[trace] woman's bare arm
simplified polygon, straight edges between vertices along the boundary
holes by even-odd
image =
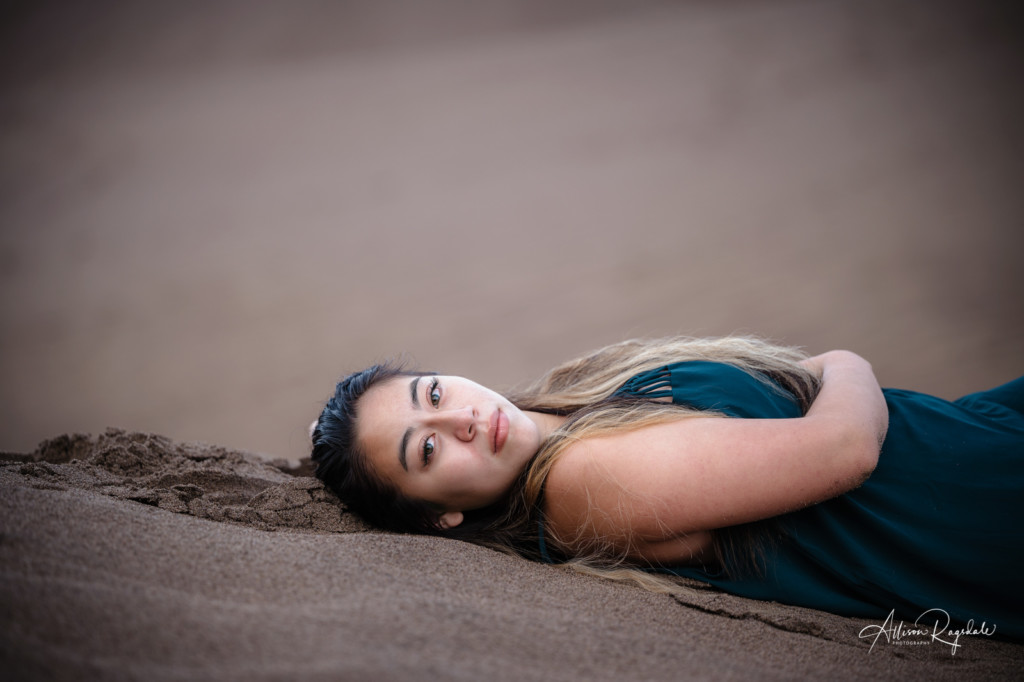
[[[808,412],[808,416],[823,415],[827,418],[839,418],[856,428],[879,449],[886,435],[888,424],[888,409],[880,387],[869,363],[859,356],[849,351],[835,350],[808,359],[802,364],[822,378],[822,388]],[[878,452],[874,452],[871,468],[877,463]]]
[[[863,483],[875,467],[889,419],[884,398],[868,362],[848,351],[833,351],[807,360],[807,367],[822,373],[822,389],[804,418],[787,419],[745,419],[693,417],[612,436],[584,440],[570,446],[552,470],[546,486],[547,515],[562,534],[585,525],[587,532],[634,546],[662,542],[689,534],[771,517],[829,499]]]

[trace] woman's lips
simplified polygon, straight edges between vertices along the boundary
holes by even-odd
[[[490,423],[492,438],[492,445],[494,454],[499,453],[507,438],[509,429],[509,421],[507,416],[498,408],[492,415]]]

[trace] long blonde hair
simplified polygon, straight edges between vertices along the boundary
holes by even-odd
[[[805,413],[821,386],[818,378],[799,363],[807,356],[797,349],[776,345],[757,338],[736,336],[711,339],[679,337],[652,340],[634,339],[608,346],[553,368],[537,381],[507,395],[521,409],[569,416],[566,422],[548,437],[520,478],[498,517],[487,523],[452,529],[453,536],[538,559],[538,535],[542,518],[544,484],[549,473],[569,444],[581,439],[637,429],[707,413],[666,402],[642,400],[616,400],[614,394],[635,375],[681,361],[700,360],[730,364],[765,382],[773,382],[793,394]],[[550,527],[544,529],[547,548],[585,570],[620,568],[628,563],[621,543],[608,542],[581,526],[571,537],[562,537]],[[764,522],[715,531],[713,548],[716,561],[730,574],[757,568],[757,558],[764,542],[770,540],[771,522]],[[629,578],[651,589],[650,578],[619,570],[611,574],[607,577]]]
[[[718,338],[675,337],[660,339],[633,339],[607,346],[553,368],[538,380],[508,396],[522,409],[566,414],[597,403],[609,397],[633,376],[673,362],[701,360],[731,364],[760,378],[759,373],[777,382],[794,394],[806,410],[818,390],[818,378],[798,363],[808,356],[797,349],[773,344],[758,338],[746,336],[731,336]]]

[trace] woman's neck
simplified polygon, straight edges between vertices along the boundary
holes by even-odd
[[[524,414],[537,426],[542,442],[546,439],[567,420],[567,416],[549,414],[535,411],[524,410]]]

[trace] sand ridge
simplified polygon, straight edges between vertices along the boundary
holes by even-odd
[[[345,514],[339,500],[310,475],[310,469],[287,459],[268,460],[252,454],[201,444],[177,443],[158,435],[109,429],[96,438],[81,434],[63,435],[43,442],[32,455],[12,457],[27,460],[15,471],[36,487],[58,490],[73,487],[215,521],[230,521],[265,530],[282,527],[312,531],[349,532],[367,529],[350,514]]]

